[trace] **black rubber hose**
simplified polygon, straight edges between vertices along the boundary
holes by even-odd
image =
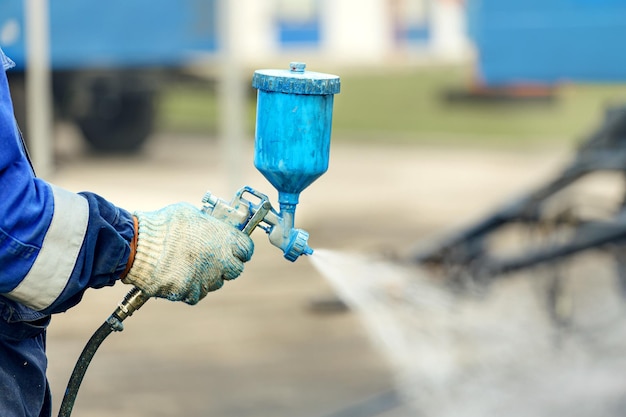
[[[82,380],[91,361],[97,350],[101,344],[111,332],[118,330],[115,326],[122,324],[112,316],[98,328],[88,341],[77,361],[67,386],[60,408],[58,417],[69,417],[72,411]]]
[[[122,331],[124,327],[122,321],[129,317],[137,310],[143,306],[149,299],[139,288],[133,287],[125,296],[113,313],[109,317],[96,331],[90,338],[79,357],[72,373],[61,404],[58,417],[69,417],[72,411],[82,380],[91,361],[97,350],[106,337],[113,331]]]

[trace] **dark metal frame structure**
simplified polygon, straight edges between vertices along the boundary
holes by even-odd
[[[602,125],[580,144],[572,161],[554,178],[527,194],[517,198],[470,226],[444,239],[434,246],[413,254],[412,261],[424,265],[441,268],[447,273],[452,274],[459,269],[472,275],[489,279],[544,264],[557,262],[584,251],[595,250],[618,249],[615,253],[620,254],[619,247],[626,245],[626,202],[621,195],[621,201],[610,216],[600,219],[590,219],[578,216],[574,210],[564,210],[557,216],[548,212],[547,206],[558,193],[593,173],[604,172],[617,172],[626,179],[626,105],[608,108]],[[534,244],[519,253],[502,257],[494,256],[488,245],[488,240],[510,225],[547,230],[554,230],[560,226],[567,227],[571,230],[567,239],[546,239],[548,244]]]

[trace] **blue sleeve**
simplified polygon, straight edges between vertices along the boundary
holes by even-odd
[[[79,302],[87,288],[100,288],[114,285],[124,271],[126,267],[130,253],[130,244],[134,235],[134,227],[132,215],[127,211],[116,206],[96,194],[81,191],[80,195],[88,201],[89,209],[89,217],[87,229],[79,255],[76,260],[74,269],[62,293],[49,307],[42,311],[46,313],[55,313],[65,311]]]
[[[35,177],[25,153],[19,131],[16,125],[5,71],[0,72],[0,294],[37,311],[52,313],[63,311],[78,303],[86,289],[113,285],[124,270],[130,253],[130,243],[134,235],[133,219],[131,214],[95,194],[86,192],[77,194],[60,188]],[[5,70],[11,63],[0,49],[0,60]]]

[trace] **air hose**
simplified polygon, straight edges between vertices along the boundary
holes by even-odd
[[[149,298],[144,295],[138,288],[135,287],[129,291],[113,313],[109,317],[96,331],[91,337],[85,346],[78,359],[69,380],[60,408],[58,417],[70,417],[82,380],[90,363],[98,348],[108,335],[114,331],[122,331],[124,327],[122,321],[130,316],[146,302]]]

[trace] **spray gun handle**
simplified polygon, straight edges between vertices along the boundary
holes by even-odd
[[[201,211],[225,221],[249,235],[264,219],[266,215],[271,209],[271,204],[268,197],[249,187],[244,187],[238,191],[230,204],[214,196],[210,193],[206,193],[202,200],[204,205]],[[139,288],[133,287],[124,297],[116,309],[109,318],[108,322],[112,329],[116,331],[123,331],[123,326],[122,321],[129,317],[137,310],[143,306],[149,299]],[[244,197],[247,193],[259,199],[259,203],[254,203]]]

